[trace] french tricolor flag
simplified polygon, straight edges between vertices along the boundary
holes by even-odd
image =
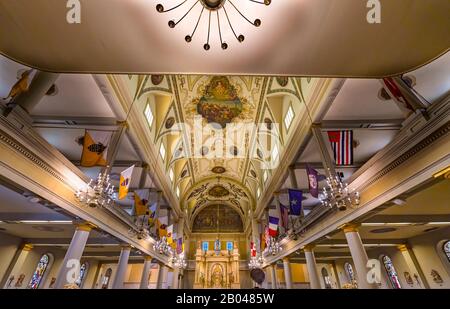
[[[353,165],[353,131],[349,130],[343,131],[328,131],[328,135],[334,154],[335,161],[336,165]]]
[[[271,216],[269,216],[269,236],[274,237],[278,236],[277,235],[278,228],[279,222],[279,218]]]

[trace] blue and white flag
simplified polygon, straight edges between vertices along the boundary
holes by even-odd
[[[303,192],[300,190],[289,189],[288,191],[290,208],[290,214],[296,216],[300,216],[302,211],[302,204]]]

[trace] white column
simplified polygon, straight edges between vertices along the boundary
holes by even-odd
[[[149,276],[151,269],[151,265],[152,257],[150,256],[145,256],[144,258],[144,262],[141,280],[140,285],[140,289],[148,289],[149,280]]]
[[[181,272],[182,275],[182,270],[181,270],[178,268],[174,268],[172,282],[172,289],[179,289],[179,284],[180,286],[179,280],[179,276]],[[182,217],[180,217],[177,224],[177,238],[183,237],[183,242],[184,240],[184,218]]]
[[[158,279],[158,289],[165,289],[167,288],[167,284],[168,268],[166,265],[160,265],[160,267]]]
[[[131,249],[131,246],[127,245],[123,245],[122,248],[117,267],[116,273],[112,287],[112,289],[122,289],[128,264],[129,257]]]
[[[10,264],[9,271],[6,272],[2,283],[3,283],[3,288],[5,289],[9,288],[8,285],[11,284],[10,288],[11,287],[13,287],[14,282],[16,282],[19,276],[25,261],[30,251],[32,250],[33,246],[30,244],[23,244],[18,250]],[[10,281],[11,277],[13,280]]]
[[[162,282],[163,278],[162,273],[162,265],[159,261],[158,263],[157,279],[156,284],[156,289],[162,289]]]
[[[271,275],[271,288],[273,289],[277,289],[277,283],[276,268],[276,264],[275,264],[268,266],[270,267]]]
[[[419,278],[421,285],[420,287],[429,289],[430,287],[414,253],[409,245],[401,245],[397,247],[401,252],[410,271],[411,277],[415,274],[417,274]]]
[[[308,245],[304,247],[304,251],[305,255],[309,278],[310,280],[310,288],[313,289],[321,289],[321,286],[319,277],[317,269],[317,266],[314,253],[313,250],[314,246],[310,245]]]
[[[368,260],[369,260],[366,252],[357,229],[357,226],[353,224],[348,224],[343,227],[343,229],[349,248],[356,270],[358,281],[357,280],[358,288],[365,289],[375,289],[379,287],[374,283],[372,284],[367,281],[367,274],[369,270],[367,267]]]
[[[74,273],[73,269],[76,264],[73,263],[79,263],[83,253],[90,232],[94,226],[89,223],[83,223],[77,225],[76,230],[74,234],[59,271],[57,277],[54,288],[58,289],[62,289],[65,285],[70,284],[74,284],[77,279],[78,279],[79,273]]]
[[[292,289],[292,280],[291,269],[289,259],[288,257],[284,257],[283,260],[284,272],[286,287],[286,289]]]

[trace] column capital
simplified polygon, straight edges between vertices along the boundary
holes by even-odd
[[[24,251],[31,251],[33,249],[33,245],[29,243],[24,243],[26,244],[22,244],[21,249]]]
[[[305,246],[304,245],[303,250],[305,252],[312,252],[315,247],[315,245],[313,244],[309,244]]]
[[[117,125],[122,127],[124,128],[128,128],[128,124],[126,120],[124,121],[117,121],[116,123]]]
[[[346,223],[348,224],[344,224],[341,228],[342,229],[344,233],[357,232],[360,225],[359,224],[351,223]]]
[[[410,246],[407,244],[402,244],[397,246],[398,250],[402,252],[407,251],[408,251],[409,248],[410,250]]]
[[[279,197],[280,194],[282,194],[278,191],[277,191],[273,193],[274,197]]]
[[[76,230],[89,232],[93,229],[98,227],[94,224],[90,222],[77,222],[73,224],[76,226]]]
[[[146,261],[150,261],[151,262],[153,258],[151,256],[147,255],[145,256],[144,257],[145,262]]]
[[[285,264],[285,262],[289,263],[290,261],[289,257],[287,256],[286,256],[282,258],[282,260]]]
[[[132,246],[129,244],[121,244],[120,246],[122,250],[131,250]]]

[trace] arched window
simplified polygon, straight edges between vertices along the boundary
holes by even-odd
[[[28,285],[29,290],[30,289],[38,289],[43,277],[45,273],[48,268],[50,262],[50,258],[49,254],[43,254],[40,259],[33,275]]]
[[[401,286],[397,273],[391,260],[388,256],[384,255],[382,258],[382,261],[386,270],[389,280],[390,281],[393,288],[396,289],[401,289]]]
[[[85,262],[81,264],[80,269],[80,273],[78,278],[75,282],[76,285],[81,288],[83,283],[86,276],[87,270],[88,272],[89,264],[86,262]]]
[[[450,262],[450,240],[446,241],[443,245],[443,250],[449,262]]]
[[[346,271],[348,278],[351,284],[356,282],[355,272],[354,274],[353,268],[351,264],[347,262],[347,263],[344,264],[344,267]]]
[[[110,268],[109,267],[106,271],[105,275],[102,280],[102,287],[100,288],[104,289],[107,289],[109,284],[110,278],[112,274],[112,269]]]
[[[331,281],[327,270],[324,266],[321,271],[325,286],[326,289],[330,289],[332,288],[331,283]]]

